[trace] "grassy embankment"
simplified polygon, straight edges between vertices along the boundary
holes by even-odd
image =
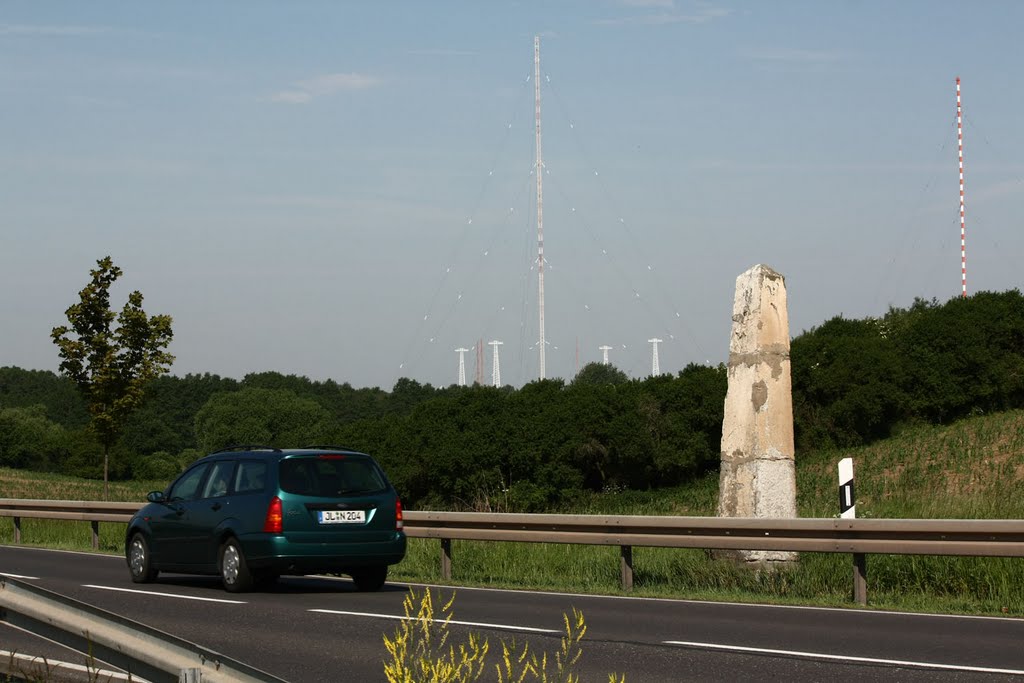
[[[891,439],[861,449],[797,454],[798,506],[802,517],[831,517],[837,514],[836,461],[850,455],[855,461],[859,516],[883,518],[1024,518],[1024,411],[968,419],[947,427],[911,429]],[[791,571],[758,575],[726,562],[709,561],[705,551],[635,548],[635,595],[830,605],[850,605],[851,560],[848,555],[803,553],[799,565]],[[948,612],[1024,615],[1024,560],[1009,559],[874,556],[868,558],[869,601],[873,607]],[[537,544],[510,544],[457,541],[453,542],[453,578],[459,584],[619,594],[618,584],[618,548]],[[610,514],[714,515],[717,498],[717,475],[711,475],[682,488],[595,495],[578,508],[559,512]],[[102,497],[102,483],[0,468],[0,497],[96,500]],[[89,547],[89,525],[74,522],[22,520],[23,540],[28,544],[85,550]],[[433,581],[439,573],[439,548],[436,542],[411,538],[408,559],[392,570],[391,579],[402,581]],[[112,499],[142,501],[147,491],[162,487],[166,482],[130,482],[111,485]],[[101,524],[101,551],[122,553],[123,525]],[[0,544],[13,541],[13,525],[0,520]]]

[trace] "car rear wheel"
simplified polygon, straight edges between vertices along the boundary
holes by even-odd
[[[251,589],[253,584],[253,576],[248,568],[242,548],[235,538],[228,538],[221,547],[220,556],[220,572],[224,588],[230,592],[245,592]]]
[[[140,532],[136,532],[132,537],[129,543],[127,557],[128,564],[133,582],[140,583],[148,583],[157,579],[158,571],[153,568],[149,546],[145,536]]]
[[[352,578],[358,590],[368,592],[379,591],[385,584],[388,572],[388,568],[385,564],[384,566],[371,567],[360,569],[351,573]]]

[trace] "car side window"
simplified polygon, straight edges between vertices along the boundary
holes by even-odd
[[[196,499],[199,490],[199,486],[209,466],[206,462],[189,470],[176,481],[171,488],[167,497],[169,501],[190,501]]]
[[[267,466],[266,462],[256,461],[243,461],[239,462],[235,475],[234,490],[237,493],[246,493],[259,492],[263,491],[266,478]]]
[[[223,496],[228,493],[228,485],[230,481],[235,462],[230,460],[215,462],[212,466],[210,475],[203,490],[202,498],[210,498]]]

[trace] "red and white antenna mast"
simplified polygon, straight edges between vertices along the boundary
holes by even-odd
[[[538,250],[537,264],[538,268],[539,331],[539,379],[544,380],[546,376],[545,353],[546,349],[544,301],[544,270],[542,186],[543,170],[541,132],[540,56],[540,45],[539,36],[535,36],[534,43],[534,49],[535,113],[536,165],[537,224]]]
[[[960,79],[956,77],[957,128],[959,172],[959,205],[961,236],[962,293],[962,297],[967,297],[966,270],[965,227],[964,169],[963,162],[962,121]]]
[[[475,383],[478,385],[483,385],[484,379],[484,358],[483,341],[481,337],[476,346],[476,360]]]

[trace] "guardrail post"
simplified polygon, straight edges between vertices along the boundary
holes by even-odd
[[[839,495],[840,519],[856,519],[856,498],[854,482],[853,458],[844,458],[838,462]],[[866,562],[866,555],[862,553],[853,553],[853,600],[860,605],[867,605]]]
[[[202,679],[201,670],[197,668],[189,668],[185,669],[182,669],[179,675],[178,683],[201,683]]]
[[[861,605],[867,605],[866,559],[866,555],[862,553],[855,553],[853,556],[853,595],[854,601]]]
[[[92,546],[95,550],[99,548],[99,521],[91,521],[92,539]]]
[[[21,543],[21,517],[13,517],[14,531],[14,543],[19,544]]]
[[[620,546],[620,578],[621,588],[625,591],[631,591],[633,588],[633,559],[632,546],[625,546]]]
[[[443,580],[451,580],[451,567],[452,563],[451,550],[451,539],[445,538],[441,539],[441,574]]]

